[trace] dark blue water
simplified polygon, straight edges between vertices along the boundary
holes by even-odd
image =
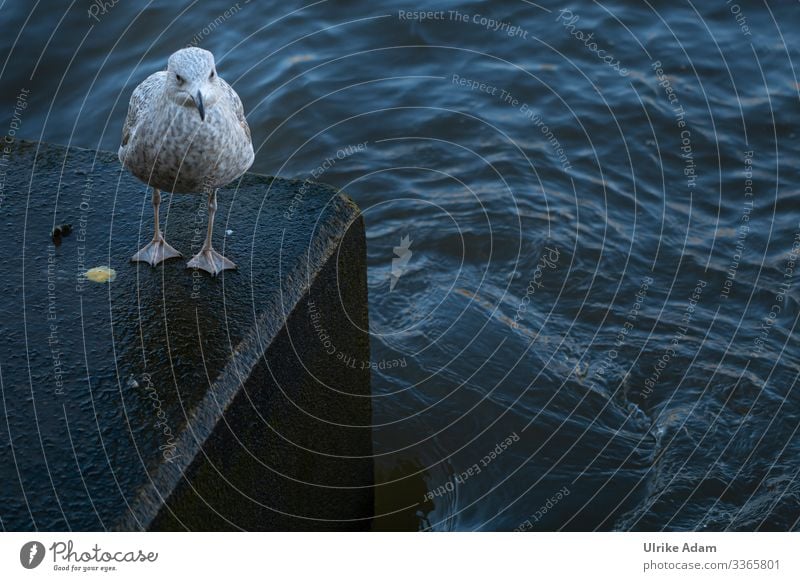
[[[800,527],[799,344],[795,330],[800,312],[800,165],[798,81],[800,7],[794,2],[584,2],[567,6],[550,2],[433,2],[422,7],[402,2],[152,2],[146,5],[122,0],[104,3],[1,3],[0,130],[20,137],[116,151],[131,90],[178,48],[193,43],[215,52],[219,72],[242,97],[257,149],[254,171],[287,177],[312,177],[345,189],[363,209],[367,225],[373,366],[376,529],[497,530],[617,529],[786,530]]]

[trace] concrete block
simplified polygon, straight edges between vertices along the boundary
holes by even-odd
[[[0,251],[6,270],[2,278],[0,376],[2,413],[0,417],[0,518],[6,530],[321,530],[368,529],[373,511],[370,383],[364,223],[357,206],[343,194],[325,185],[249,174],[220,191],[214,245],[240,267],[215,279],[184,266],[202,244],[206,221],[204,196],[164,194],[160,219],[167,240],[185,255],[155,268],[128,259],[153,234],[149,189],[121,169],[116,154],[18,141],[0,166],[0,204],[5,242]],[[115,273],[111,282],[93,282],[83,275],[93,267],[110,267]],[[71,231],[54,244],[50,237],[54,225],[71,223]]]

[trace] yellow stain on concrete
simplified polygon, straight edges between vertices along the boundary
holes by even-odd
[[[104,266],[101,266],[90,269],[84,274],[88,280],[99,283],[112,282],[116,277],[116,271],[110,267]]]

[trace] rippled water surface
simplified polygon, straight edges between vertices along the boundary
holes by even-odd
[[[796,529],[800,518],[798,345],[800,216],[798,77],[800,10],[795,2],[584,2],[565,5],[522,1],[424,3],[431,19],[412,13],[424,8],[404,2],[152,2],[147,5],[121,0],[104,4],[1,3],[2,130],[8,128],[20,90],[30,91],[18,136],[76,146],[116,150],[130,93],[151,72],[164,68],[169,53],[191,43],[215,52],[219,72],[243,98],[257,151],[253,171],[286,177],[313,178],[343,188],[361,207],[367,224],[373,373],[377,529]]]

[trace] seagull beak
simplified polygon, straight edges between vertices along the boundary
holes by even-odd
[[[206,120],[205,119],[205,112],[202,94],[199,90],[194,98],[195,104],[199,112],[202,121]]]

